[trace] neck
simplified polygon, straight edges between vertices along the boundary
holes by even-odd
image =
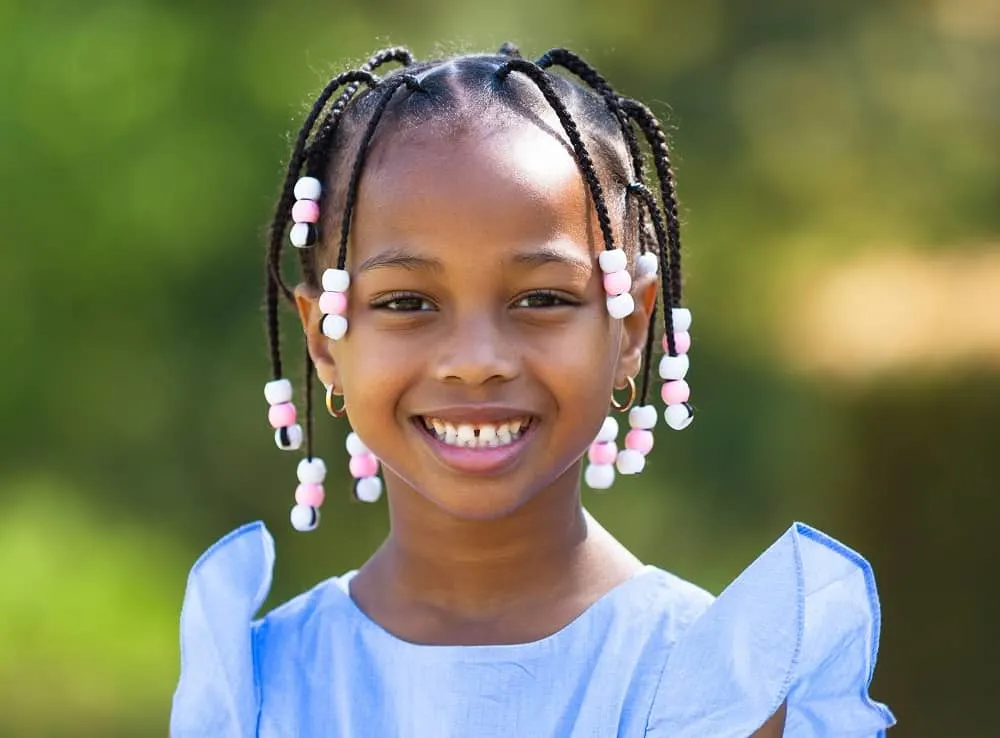
[[[589,539],[596,525],[582,509],[575,469],[520,508],[497,520],[456,520],[410,489],[389,497],[391,534],[374,559],[378,580],[408,600],[453,613],[463,613],[471,617],[486,615],[532,598],[565,590],[584,566]]]

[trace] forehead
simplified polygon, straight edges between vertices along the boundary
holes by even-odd
[[[372,248],[408,245],[439,247],[455,242],[478,248],[522,246],[556,237],[567,237],[589,251],[595,245],[590,196],[566,138],[545,123],[485,124],[471,121],[463,125],[429,123],[374,138],[358,191],[351,247],[368,253]]]

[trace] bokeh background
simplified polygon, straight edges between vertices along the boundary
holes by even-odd
[[[5,0],[0,3],[0,351],[0,736],[164,736],[178,666],[177,622],[187,569],[212,540],[250,518],[268,521],[280,550],[273,604],[330,575],[359,565],[386,532],[384,508],[348,505],[341,428],[321,415],[318,434],[345,492],[328,504],[319,534],[295,537],[287,524],[295,462],[273,449],[260,386],[269,377],[260,305],[262,241],[290,140],[309,98],[332,73],[391,43],[406,43],[419,57],[464,50],[494,50],[509,38],[533,58],[551,46],[569,45],[596,64],[622,92],[648,101],[671,126],[685,220],[689,300],[696,314],[694,383],[699,421],[686,433],[660,437],[651,472],[587,500],[593,511],[641,556],[718,591],[796,518],[820,526],[866,554],[876,567],[885,623],[873,694],[898,712],[900,736],[966,738],[996,735],[1000,481],[1000,231],[998,143],[1000,11],[992,0],[510,0],[490,3],[390,0],[377,3],[192,0]],[[297,332],[289,320],[285,351],[300,356]]]

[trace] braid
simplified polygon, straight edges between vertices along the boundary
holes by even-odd
[[[305,412],[306,429],[305,430],[306,458],[313,459],[313,379],[315,371],[315,367],[309,349],[308,339],[305,343],[304,370]]]
[[[610,218],[603,194],[603,189],[598,178],[594,164],[584,144],[576,123],[554,89],[544,70],[531,62],[521,59],[512,59],[499,68],[496,73],[501,82],[513,71],[520,72],[533,81],[556,114],[569,138],[575,152],[585,180],[589,188],[594,203],[606,250],[613,250],[615,246]]]
[[[270,229],[269,245],[266,260],[266,284],[265,291],[267,322],[267,332],[274,380],[281,378],[280,335],[278,312],[279,297],[282,293],[290,302],[294,299],[292,293],[281,277],[280,264],[285,232],[294,198],[294,186],[305,159],[305,146],[311,131],[330,98],[337,89],[347,82],[364,82],[370,85],[377,84],[377,79],[371,73],[359,70],[353,70],[340,75],[329,82],[317,98],[300,130],[288,165],[284,182]]]
[[[342,270],[346,267],[347,246],[360,177],[365,161],[370,143],[380,120],[397,90],[404,85],[412,91],[425,91],[418,80],[411,75],[403,75],[385,83],[386,89],[376,106],[362,138],[350,177],[342,222],[340,245],[337,260],[337,268]]]
[[[657,206],[656,199],[648,188],[640,183],[634,183],[629,186],[629,193],[638,196],[650,214],[659,247],[659,255],[660,270],[664,277],[661,282],[665,327],[665,335],[669,355],[676,355],[672,318],[672,309],[676,304],[665,277],[667,270],[666,256],[667,252],[666,243],[668,236],[663,220],[662,214]]]
[[[660,183],[661,197],[666,214],[669,255],[669,277],[671,288],[673,305],[680,305],[682,295],[679,207],[676,195],[674,177],[671,165],[666,137],[658,121],[649,108],[640,102],[629,99],[621,99],[621,105],[626,114],[635,121],[643,132],[652,150],[654,162]]]
[[[523,58],[519,48],[511,42],[504,42],[501,46],[497,55],[509,58],[514,58],[518,59]]]
[[[320,171],[324,166],[328,152],[328,142],[337,126],[341,115],[350,101],[358,91],[360,84],[355,82],[348,85],[334,103],[326,119],[320,128],[310,149],[309,163],[308,170],[313,173]],[[398,62],[404,67],[410,66],[415,62],[411,52],[404,47],[389,47],[375,53],[359,68],[364,71],[373,72],[387,63]]]
[[[632,162],[634,179],[639,182],[645,181],[643,157],[630,120],[621,108],[620,99],[606,79],[591,65],[570,50],[563,48],[554,48],[546,52],[535,62],[540,68],[546,69],[552,66],[560,66],[578,77],[604,98],[609,109],[619,122]],[[640,252],[646,252],[646,233],[644,212],[640,210],[638,224]]]

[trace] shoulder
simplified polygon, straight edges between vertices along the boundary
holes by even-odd
[[[872,569],[862,556],[827,535],[800,523],[794,525],[736,578],[678,639],[666,662],[648,722],[648,736],[748,736],[762,727],[784,705],[786,709],[784,736],[852,735],[876,737],[895,722],[890,710],[867,696],[878,650],[880,612]]]
[[[642,609],[644,618],[655,623],[658,634],[669,642],[676,640],[711,606],[715,599],[714,595],[699,586],[672,573],[654,566],[647,566],[637,578],[636,595],[633,599],[633,606]]]
[[[293,645],[292,635],[307,636],[320,614],[334,613],[345,598],[340,594],[339,579],[329,580],[277,608],[260,621],[254,620],[270,591],[275,555],[273,539],[263,524],[259,522],[237,528],[212,545],[197,561],[189,573],[180,620],[181,672],[173,700],[171,715],[171,738],[231,737],[255,735],[261,699],[261,660],[274,649],[267,644]]]

